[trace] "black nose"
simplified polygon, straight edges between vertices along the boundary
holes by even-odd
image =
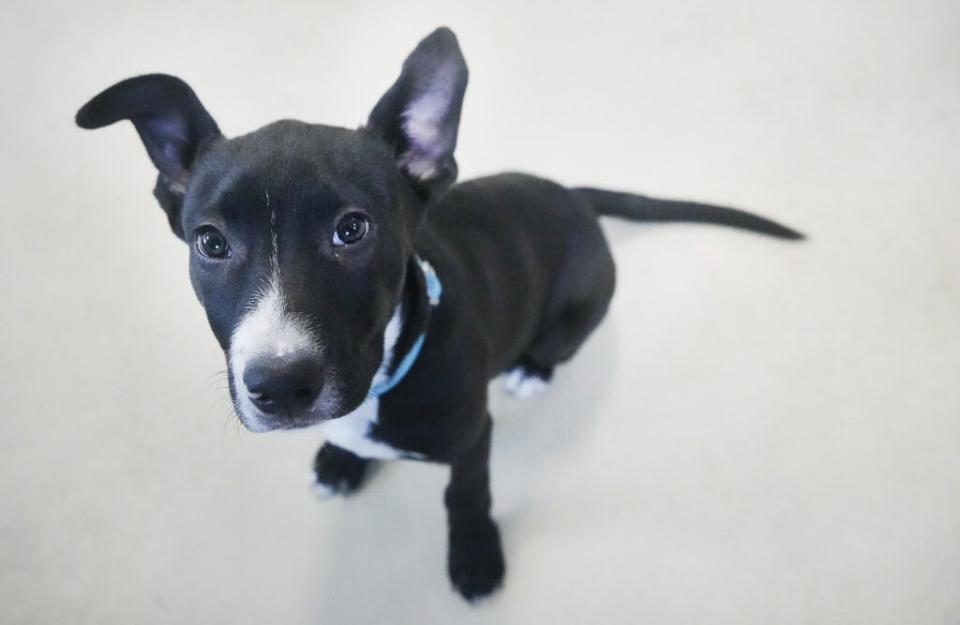
[[[262,412],[269,414],[285,414],[293,416],[307,409],[313,404],[323,387],[323,373],[318,361],[308,358],[259,358],[247,364],[244,370],[243,379],[251,400]]]

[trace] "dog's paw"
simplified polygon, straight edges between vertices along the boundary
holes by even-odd
[[[552,370],[542,370],[522,365],[518,365],[505,373],[503,380],[505,390],[515,398],[524,399],[540,393],[545,390],[552,375]]]
[[[498,528],[492,520],[487,519],[480,523],[458,528],[451,528],[448,558],[448,573],[455,590],[469,602],[475,603],[489,596],[501,586],[505,575],[505,566]]]
[[[320,498],[327,498],[336,495],[348,495],[354,492],[361,486],[368,470],[369,460],[361,458],[348,451],[327,443],[322,446],[318,452],[314,463],[313,480],[311,487],[312,491]]]

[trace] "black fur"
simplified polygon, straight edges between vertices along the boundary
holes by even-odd
[[[805,237],[801,233],[765,218],[737,209],[693,202],[661,199],[628,193],[590,188],[579,188],[572,190],[589,202],[600,215],[617,216],[636,221],[663,222],[693,222],[725,225],[791,240],[801,240]]]
[[[365,128],[351,130],[284,120],[235,139],[225,139],[186,83],[170,76],[152,75],[125,80],[91,100],[77,115],[78,125],[93,129],[124,118],[133,121],[159,173],[157,195],[177,235],[191,243],[203,228],[217,226],[230,242],[232,256],[212,262],[191,245],[191,280],[217,338],[229,358],[233,330],[269,276],[274,252],[290,311],[311,322],[309,332],[323,350],[316,364],[326,370],[325,385],[337,385],[336,405],[262,419],[265,429],[303,426],[347,415],[365,400],[372,377],[383,357],[384,328],[398,302],[404,309],[405,324],[394,350],[402,356],[424,330],[427,341],[410,371],[395,388],[380,398],[378,418],[367,436],[412,456],[449,465],[452,472],[445,496],[449,522],[449,576],[456,589],[469,601],[487,595],[501,584],[505,569],[497,526],[491,518],[488,464],[492,424],[487,408],[487,381],[514,366],[548,380],[555,366],[571,358],[606,313],[615,286],[614,263],[598,223],[598,213],[644,220],[711,221],[795,239],[797,232],[741,211],[588,189],[570,190],[546,180],[519,174],[503,174],[452,185],[457,171],[454,152],[467,71],[453,32],[441,28],[425,39],[404,63],[400,77],[376,105]],[[368,474],[370,461],[328,442],[314,464],[318,480],[339,493],[353,492]],[[360,210],[371,223],[363,241],[347,248],[330,245],[331,235],[345,210]],[[431,309],[414,254],[430,262],[441,278],[444,290],[439,306]],[[238,381],[231,379],[231,390],[237,402]]]

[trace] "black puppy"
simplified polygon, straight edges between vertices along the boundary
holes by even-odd
[[[319,490],[346,494],[360,486],[371,458],[411,458],[449,464],[452,472],[445,496],[449,522],[448,572],[455,588],[469,601],[487,595],[501,584],[505,569],[497,526],[491,518],[488,466],[492,421],[487,409],[488,380],[506,371],[512,390],[522,393],[549,380],[554,367],[570,358],[604,316],[614,290],[614,264],[598,223],[598,215],[615,215],[639,221],[696,221],[726,224],[794,240],[801,235],[772,221],[732,209],[590,189],[567,189],[551,182],[520,174],[498,175],[452,186],[458,171],[453,155],[468,72],[453,32],[442,27],[423,40],[406,60],[399,77],[374,108],[365,127],[355,130],[283,120],[234,139],[226,139],[191,89],[175,76],[149,75],[124,80],[94,97],[75,117],[82,128],[99,128],[123,119],[132,121],[159,173],[154,192],[175,234],[190,244],[190,279],[227,359],[231,394],[239,419],[254,432],[319,425],[326,439],[314,462]]]

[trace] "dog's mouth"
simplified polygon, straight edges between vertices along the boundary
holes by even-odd
[[[229,389],[235,413],[245,428],[251,432],[262,433],[279,430],[290,430],[314,427],[344,415],[343,402],[335,384],[330,381],[314,394],[294,391],[282,398],[262,392],[251,391],[243,380],[242,373],[236,366],[228,366]]]
[[[319,406],[313,406],[301,412],[286,410],[273,413],[267,413],[260,410],[239,399],[238,393],[234,391],[232,397],[235,411],[240,421],[248,431],[262,433],[279,430],[291,430],[315,427],[322,423],[342,416],[339,411],[325,410]]]
[[[268,420],[261,418],[257,419],[259,429],[253,430],[250,426],[246,426],[249,430],[260,432],[282,430],[292,430],[308,428],[316,426],[323,422],[324,418],[320,418],[289,416],[283,416],[281,417],[272,417]],[[244,418],[240,420],[244,423]]]

